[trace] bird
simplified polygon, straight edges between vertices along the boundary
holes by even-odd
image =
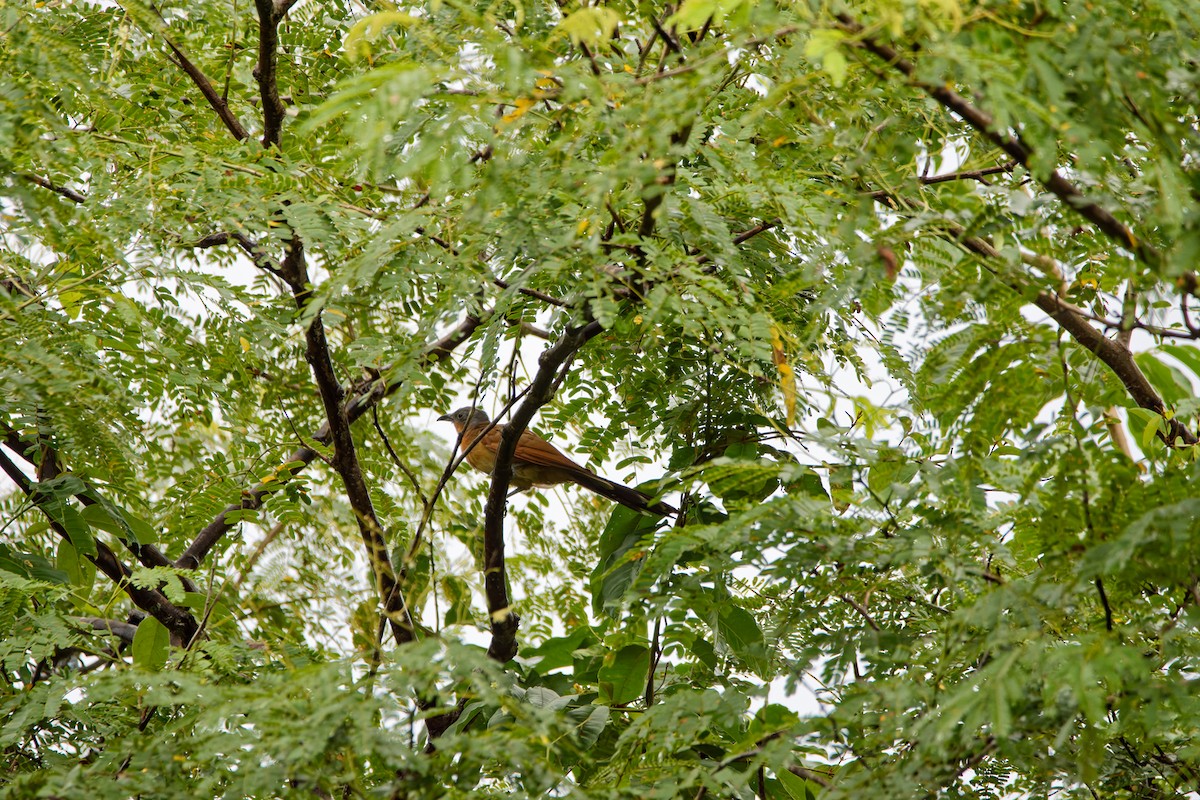
[[[512,485],[518,492],[534,487],[546,487],[571,482],[636,511],[661,516],[677,514],[676,509],[635,489],[607,479],[578,464],[551,444],[529,430],[524,430],[519,437],[512,462]],[[491,422],[487,414],[478,408],[465,407],[441,416],[437,420],[451,422],[460,436],[459,451],[464,452],[466,461],[478,471],[491,475],[496,462],[496,453],[500,444],[502,432],[500,426],[488,429]]]

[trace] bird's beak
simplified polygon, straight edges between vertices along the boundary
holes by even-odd
[[[445,414],[438,418],[438,421],[452,421],[451,415]]]

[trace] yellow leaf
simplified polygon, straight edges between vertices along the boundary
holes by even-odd
[[[522,116],[534,106],[536,102],[533,98],[520,98],[515,101],[515,108],[501,118],[504,123],[510,123],[518,119]]]
[[[407,28],[417,23],[417,18],[403,12],[395,11],[388,11],[370,15],[359,20],[351,27],[347,34],[344,47],[347,54],[350,59],[370,57],[370,47],[369,42],[378,38],[385,28],[392,26]]]
[[[244,337],[240,337],[239,339],[241,347],[244,353],[249,352],[250,348],[250,342]]]
[[[610,39],[621,18],[620,14],[612,9],[600,7],[589,7],[579,9],[562,19],[558,26],[558,30],[568,35],[574,45],[578,46],[581,42],[592,47]]]
[[[773,361],[779,374],[781,390],[784,398],[786,414],[786,421],[789,426],[794,423],[797,395],[794,371],[788,362],[783,346],[781,330],[777,324],[771,323],[770,330]]]
[[[578,236],[582,236],[586,234],[590,226],[590,218],[583,218],[577,226],[576,235]]]

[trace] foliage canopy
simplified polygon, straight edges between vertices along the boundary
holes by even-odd
[[[1200,229],[1200,15],[1193,2],[884,0],[574,4],[546,2],[54,2],[4,4],[0,61],[0,464],[9,479],[0,505],[0,740],[8,763],[0,798],[49,797],[720,797],[973,796],[1164,797],[1195,788],[1200,776],[1200,533],[1196,454]],[[507,447],[530,422],[601,472],[668,497],[680,515],[659,521],[572,490],[507,500],[508,460],[489,478],[459,470],[435,418],[467,398],[503,419]]]

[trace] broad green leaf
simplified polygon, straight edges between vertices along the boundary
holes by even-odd
[[[738,659],[754,672],[764,677],[770,673],[770,662],[763,634],[753,616],[743,608],[731,605],[723,605],[718,612],[718,633],[727,646],[731,649]]]
[[[645,690],[651,658],[649,649],[645,646],[630,644],[605,657],[604,665],[599,670],[599,684],[601,701],[609,705],[625,705],[642,696]]]
[[[133,661],[135,665],[145,670],[156,672],[162,669],[167,663],[170,646],[170,633],[159,621],[148,616],[139,623],[133,639],[132,649]]]
[[[1192,394],[1191,383],[1173,366],[1165,363],[1156,357],[1153,353],[1143,352],[1135,355],[1135,361],[1161,395],[1168,407],[1175,406],[1184,398]]]
[[[550,638],[535,647],[524,648],[521,652],[522,658],[534,661],[538,672],[544,675],[556,669],[571,665],[573,661],[573,654],[587,643],[596,641],[594,635],[590,628],[581,625],[566,636]]]

